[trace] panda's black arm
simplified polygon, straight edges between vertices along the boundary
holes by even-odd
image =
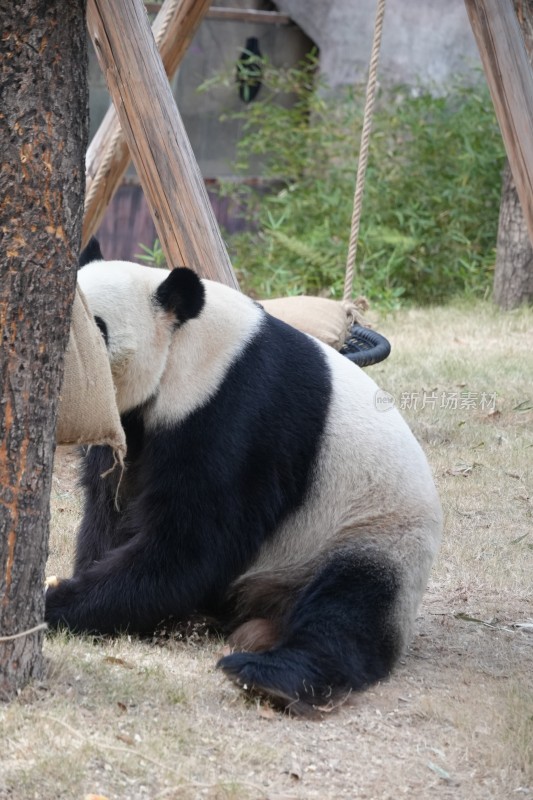
[[[86,509],[79,533],[74,577],[46,591],[46,620],[52,627],[63,625],[78,632],[113,633],[121,631],[150,632],[168,616],[183,620],[196,611],[216,611],[230,583],[250,561],[263,537],[255,538],[263,525],[253,525],[249,519],[244,521],[247,534],[237,534],[239,510],[231,501],[232,491],[206,492],[198,475],[194,486],[168,470],[162,458],[157,486],[145,475],[134,481],[136,485],[144,483],[144,490],[127,504],[120,513],[116,511],[113,484],[101,479],[101,460],[91,458],[94,483],[86,486]],[[132,481],[132,475],[122,480]]]
[[[176,570],[176,565],[169,562],[164,552],[160,550],[145,536],[139,534],[127,543],[110,552],[101,560],[78,572],[72,579],[61,581],[58,585],[47,590],[45,619],[51,627],[65,626],[75,632],[112,633],[126,631],[143,633],[153,631],[157,624],[171,615],[179,617],[189,616],[194,607],[194,594],[191,582],[186,580],[186,574]]]
[[[84,514],[78,531],[74,571],[75,575],[96,561],[100,561],[106,553],[124,543],[133,535],[124,524],[124,509],[128,504],[128,498],[137,494],[135,462],[141,452],[144,434],[142,419],[139,414],[131,412],[122,416],[121,420],[126,436],[128,452],[125,470],[122,472],[114,456],[112,448],[108,446],[92,446],[81,450],[81,485],[84,490]]]
[[[93,562],[101,560],[105,554],[120,543],[117,537],[117,527],[120,517],[117,507],[118,468],[113,470],[114,463],[112,449],[106,446],[93,446],[82,453],[82,470],[81,483],[85,491],[84,513],[78,530],[74,570],[75,575],[90,566]]]
[[[246,557],[237,539],[233,545],[221,531],[199,519],[194,529],[180,530],[163,513],[159,526],[134,533],[126,543],[110,551],[100,560],[77,572],[74,577],[48,589],[46,595],[46,620],[51,627],[64,626],[75,632],[100,633],[116,633],[124,631],[143,633],[151,632],[166,618],[187,619],[195,612],[209,612],[215,614],[219,610],[231,579],[239,573]]]
[[[195,499],[176,488],[177,497],[189,497],[189,501],[178,502],[179,510],[168,502],[169,491],[147,487],[125,512],[116,531],[127,540],[74,574],[72,579],[60,582],[57,587],[48,589],[46,597],[46,620],[51,627],[63,625],[77,632],[109,633],[126,631],[143,633],[153,631],[165,618],[186,619],[195,611],[216,612],[232,580],[242,571],[255,547],[235,535],[231,524],[225,525],[215,512],[218,506],[215,499],[202,493]],[[174,485],[180,482],[174,477]]]
[[[195,612],[217,613],[231,583],[250,561],[263,537],[255,538],[264,524],[250,525],[247,538],[242,531],[236,535],[239,524],[236,514],[220,518],[217,513],[218,504],[215,497],[201,493],[197,498],[179,503],[179,514],[168,502],[168,491],[161,492],[144,491],[123,518],[131,524],[118,527],[127,539],[125,543],[105,553],[101,559],[76,572],[72,579],[63,581],[56,587],[48,589],[46,597],[46,620],[52,628],[62,625],[79,632],[108,633],[126,631],[143,633],[152,631],[166,618],[185,619]],[[143,509],[150,509],[150,514],[143,513]],[[177,496],[188,497],[178,491]]]

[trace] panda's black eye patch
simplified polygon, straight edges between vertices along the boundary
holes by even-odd
[[[103,336],[107,348],[108,342],[108,331],[106,322],[102,318],[98,316],[93,316],[96,324]]]

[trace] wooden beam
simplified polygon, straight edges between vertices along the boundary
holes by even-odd
[[[275,11],[263,11],[252,9],[246,9],[219,7],[212,6],[206,16],[209,19],[228,21],[233,21],[260,24],[281,25],[285,26],[291,24],[292,20],[288,15]]]
[[[530,240],[533,245],[533,72],[530,66],[512,0],[464,0],[478,46],[516,187],[526,221]]]
[[[292,23],[290,16],[281,12],[275,11],[266,11],[254,9],[212,6],[206,15],[206,19],[227,20],[250,23],[268,24],[275,25],[288,25]],[[161,7],[159,4],[151,2],[144,2],[148,13],[156,15]]]
[[[150,27],[142,0],[89,0],[87,8],[88,28],[134,162],[169,266],[188,265],[201,275],[239,288],[217,225],[200,172],[173,97]]]
[[[131,160],[128,145],[122,132],[119,120],[113,104],[111,104],[87,151],[86,160],[86,179],[85,208],[82,237],[82,246],[86,245],[101,223],[107,207],[121,183]],[[154,38],[159,42],[159,47],[166,74],[172,76],[180,63],[198,27],[210,4],[210,0],[181,0],[177,4],[172,0],[165,0],[153,25]]]

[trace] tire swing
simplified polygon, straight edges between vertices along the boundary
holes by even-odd
[[[356,365],[364,367],[379,363],[388,357],[392,346],[384,336],[362,324],[362,314],[368,305],[363,297],[362,302],[352,301],[357,248],[365,178],[368,159],[371,126],[376,93],[377,73],[385,7],[385,0],[378,0],[368,78],[362,131],[354,197],[349,246],[345,274],[343,298],[341,302],[318,297],[306,296],[287,297],[260,301],[268,312],[284,321],[332,346]]]

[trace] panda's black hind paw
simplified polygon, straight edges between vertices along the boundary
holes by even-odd
[[[281,649],[260,653],[234,653],[219,660],[217,667],[222,669],[227,677],[248,693],[267,697],[277,706],[299,716],[313,716],[334,700],[332,686],[325,686],[322,677],[313,670],[306,656],[293,651]]]

